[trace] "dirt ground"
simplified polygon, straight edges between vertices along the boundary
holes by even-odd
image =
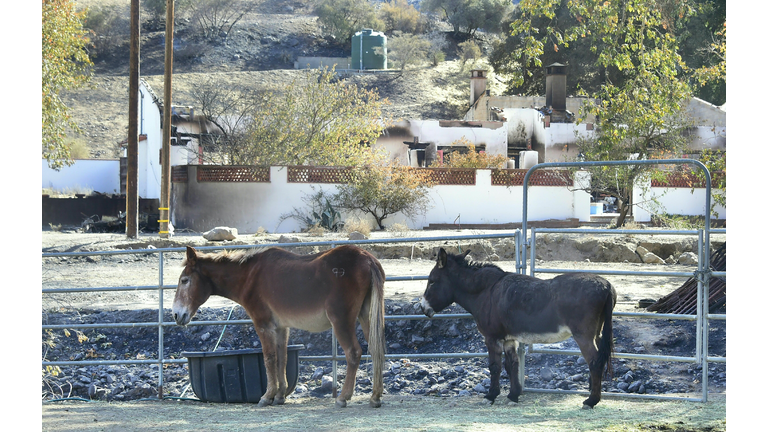
[[[243,431],[247,430],[294,431],[446,431],[651,431],[725,431],[725,396],[712,397],[709,402],[663,401],[605,399],[593,410],[581,410],[582,395],[524,394],[518,406],[481,404],[481,398],[451,398],[406,396],[386,397],[380,410],[368,407],[366,397],[354,397],[346,409],[335,409],[330,399],[313,399],[274,407],[258,408],[250,404],[214,404],[184,401],[148,401],[124,403],[83,402],[43,403],[42,431],[113,432],[129,430],[140,431]],[[126,419],[130,419],[130,427],[126,426]]]

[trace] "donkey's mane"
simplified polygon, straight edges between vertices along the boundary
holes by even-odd
[[[503,272],[505,271],[495,264],[489,262],[475,261],[470,258],[463,259],[462,260],[460,256],[454,255],[455,261],[459,264],[466,268],[471,270],[490,269],[494,269]]]

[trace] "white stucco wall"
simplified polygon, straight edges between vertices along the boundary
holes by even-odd
[[[708,210],[706,206],[706,188],[667,188],[649,187],[645,190],[641,187],[635,187],[633,191],[633,201],[638,204],[633,209],[634,220],[638,222],[649,222],[654,214],[664,214],[694,216],[704,216]],[[726,208],[717,205],[713,208],[715,213],[711,214],[712,219],[726,219]],[[657,201],[658,205],[652,202],[653,197]],[[714,205],[714,200],[710,203]]]
[[[189,183],[174,183],[172,195],[172,222],[176,228],[187,228],[199,231],[205,231],[218,226],[236,227],[241,233],[251,233],[263,228],[270,232],[297,232],[304,228],[301,222],[293,219],[281,220],[281,216],[291,213],[296,208],[305,209],[306,205],[302,199],[321,189],[333,193],[338,186],[331,184],[287,183],[287,167],[271,167],[269,183],[222,183],[216,182],[196,183],[195,167],[189,166]],[[412,221],[399,214],[385,220],[385,225],[403,223],[414,229],[420,229],[432,223],[493,224],[522,222],[522,187],[491,186],[491,170],[477,170],[476,186],[459,186],[439,185],[431,188],[430,197],[433,207],[424,215]],[[565,187],[551,187],[531,186],[528,195],[529,202],[528,221],[577,218],[583,221],[589,221],[589,195],[579,191],[571,191]],[[363,215],[342,214],[344,219],[354,215],[369,220],[374,228],[373,218]]]
[[[46,160],[42,160],[42,188],[55,190],[59,192],[72,191],[86,193],[90,191],[108,194],[120,194],[120,160],[97,160],[75,160],[73,166],[64,166],[58,171],[49,168]]]

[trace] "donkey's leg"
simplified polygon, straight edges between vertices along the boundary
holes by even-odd
[[[519,397],[522,392],[522,386],[519,379],[519,362],[517,352],[519,345],[518,341],[504,341],[504,365],[510,380],[510,390],[507,398],[512,402],[517,403]]]
[[[598,342],[594,335],[593,331],[582,333],[574,333],[573,336],[578,345],[585,360],[589,367],[590,374],[589,383],[590,395],[583,403],[583,408],[590,409],[594,407],[601,399],[602,376],[604,367],[604,364],[599,364],[599,357],[597,348]]]
[[[500,378],[502,363],[502,347],[500,341],[492,340],[486,337],[485,341],[487,348],[489,359],[489,367],[491,378],[491,383],[489,391],[484,398],[492,404],[500,393]]]
[[[350,400],[353,394],[356,380],[356,375],[362,354],[362,349],[357,339],[356,330],[356,316],[344,317],[344,319],[335,319],[330,316],[333,327],[333,330],[339,343],[344,351],[347,364],[346,377],[340,393],[336,400],[337,407],[346,407],[346,401]]]
[[[273,404],[278,405],[284,405],[288,387],[286,375],[287,361],[287,348],[290,330],[287,328],[277,328],[276,333],[277,370],[277,391],[274,399]]]
[[[278,372],[277,335],[274,326],[255,324],[255,328],[261,342],[267,378],[267,389],[260,399],[258,406],[263,406],[272,405],[278,389]]]

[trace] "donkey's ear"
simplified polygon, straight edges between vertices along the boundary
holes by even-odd
[[[197,257],[197,253],[195,249],[191,246],[187,246],[186,255],[186,261],[188,265],[190,265],[194,266],[196,262]]]
[[[437,264],[438,268],[442,268],[446,266],[447,260],[447,252],[442,248],[440,248],[440,249],[437,256]]]

